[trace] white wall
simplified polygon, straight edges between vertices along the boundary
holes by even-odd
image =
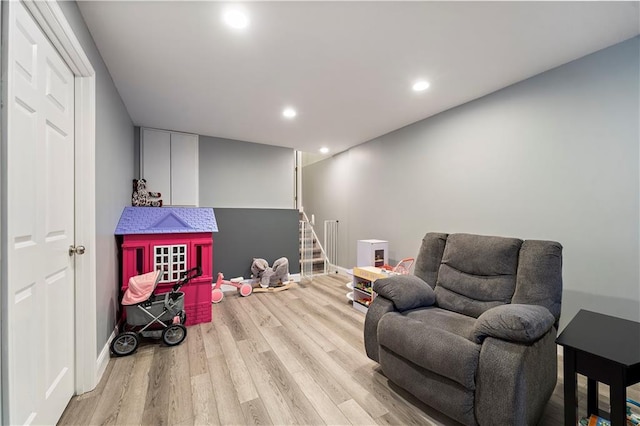
[[[580,59],[464,105],[380,137],[329,159],[303,168],[304,208],[308,215],[315,214],[316,220],[339,219],[341,224],[341,266],[350,267],[354,264],[356,240],[364,238],[389,239],[391,257],[395,260],[416,254],[422,237],[427,231],[472,233],[556,240],[564,245],[564,285],[562,326],[581,308],[589,309],[640,321],[640,250],[639,246],[640,188],[640,137],[639,122],[640,38],[636,38]]]
[[[118,293],[119,283],[117,250],[114,231],[123,208],[131,203],[132,181],[134,174],[134,127],[126,109],[75,2],[63,1],[58,3],[91,62],[96,73],[96,241],[97,257],[96,297],[97,319],[97,353],[101,351],[115,327],[118,304]]]
[[[294,153],[292,149],[213,137],[199,136],[199,174],[200,206],[235,208],[280,208],[289,209],[294,208],[294,182],[295,174]]]

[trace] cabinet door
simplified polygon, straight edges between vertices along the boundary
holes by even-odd
[[[171,195],[171,133],[165,131],[161,131],[149,129],[142,129],[141,142],[141,177],[147,180],[147,190],[154,192],[161,192],[163,203],[167,205],[172,204]]]
[[[198,206],[199,193],[198,186],[199,175],[198,170],[198,135],[175,133],[171,133],[171,204],[175,205],[192,206]]]

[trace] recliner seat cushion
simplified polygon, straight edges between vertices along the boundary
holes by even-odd
[[[443,308],[476,318],[488,309],[511,302],[515,289],[518,265],[519,251],[523,241],[519,239],[465,234],[451,234],[447,239],[438,275],[435,291],[437,305]]]
[[[384,315],[378,324],[378,340],[381,347],[385,347],[404,358],[421,367],[452,380],[471,390],[475,389],[475,375],[478,364],[481,345],[476,344],[465,338],[418,320],[410,318],[397,312],[392,312]]]
[[[406,317],[420,321],[431,327],[438,328],[465,338],[469,338],[472,334],[474,330],[476,319],[456,312],[445,310],[434,306],[425,308],[411,310],[404,313]]]

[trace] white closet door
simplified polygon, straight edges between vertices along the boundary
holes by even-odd
[[[190,134],[171,133],[171,185],[172,205],[194,206],[198,206],[198,200],[199,196],[198,183],[199,176],[198,169],[198,136]]]
[[[7,265],[7,284],[2,305],[4,326],[2,361],[5,365],[2,389],[8,424],[56,424],[74,392],[75,265],[68,248],[75,244],[74,225],[74,110],[74,75],[20,1],[3,3],[3,12],[8,11],[8,18],[7,149],[6,259]]]
[[[141,177],[147,180],[147,190],[154,192],[160,192],[162,195],[163,204],[172,205],[171,194],[171,132],[148,129],[142,129],[141,142]]]

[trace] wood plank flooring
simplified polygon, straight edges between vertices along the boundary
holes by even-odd
[[[59,425],[323,425],[457,425],[454,421],[424,405],[407,393],[387,381],[376,363],[366,357],[363,344],[364,315],[354,310],[345,298],[347,277],[332,275],[319,277],[280,293],[252,295],[244,298],[235,293],[226,293],[222,302],[212,306],[214,322],[189,327],[186,341],[175,347],[164,347],[158,341],[148,340],[132,356],[111,359],[101,382],[94,391],[74,397],[60,419]],[[563,424],[562,364],[559,356],[559,381],[541,421],[540,425],[559,425]],[[586,380],[579,376],[579,401],[581,413],[586,413]],[[608,387],[600,385],[601,408],[608,409]],[[628,389],[629,397],[640,400],[640,385]]]

